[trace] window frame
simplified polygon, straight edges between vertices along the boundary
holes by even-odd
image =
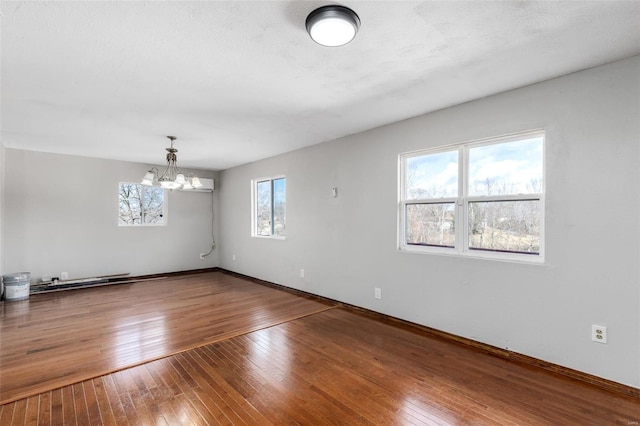
[[[545,151],[546,141],[544,129],[535,130],[494,137],[403,153],[398,156],[398,172],[399,176],[398,187],[398,234],[397,249],[402,252],[435,254],[527,263],[542,264],[545,259],[545,207],[546,185],[546,170]],[[469,153],[471,149],[484,146],[496,145],[534,138],[542,138],[542,192],[538,193],[498,195],[469,195]],[[538,220],[539,224],[539,254],[534,254],[496,251],[470,248],[469,227],[470,203],[479,202],[522,201],[535,200],[539,202]],[[457,150],[458,156],[458,193],[456,197],[429,198],[406,200],[406,167],[407,159]],[[407,243],[407,229],[406,206],[413,204],[440,204],[442,203],[453,203],[455,224],[461,224],[455,227],[454,247],[424,245]]]
[[[121,185],[135,185],[139,187],[143,205],[144,205],[145,189],[149,187],[136,182],[118,182],[118,205],[117,209],[118,213],[117,220],[118,227],[160,227],[168,225],[168,203],[167,190],[159,187],[153,187],[153,188],[162,190],[162,223],[144,223],[144,211],[141,211],[141,223],[138,224],[134,223],[132,224],[120,223],[120,191]]]
[[[256,238],[280,240],[286,240],[286,210],[287,206],[286,195],[286,176],[282,174],[283,175],[279,175],[257,178],[251,180],[251,236]],[[257,191],[258,184],[267,181],[270,183],[270,194],[271,220],[270,235],[262,235],[258,234],[258,226],[257,221],[258,217],[257,212],[257,201],[258,189]],[[285,235],[275,235],[274,232],[275,223],[274,212],[274,181],[279,180],[280,179],[284,179],[285,185],[285,195],[284,199],[285,213]]]

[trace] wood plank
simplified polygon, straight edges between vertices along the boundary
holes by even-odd
[[[38,425],[50,425],[51,421],[50,414],[50,407],[51,409],[50,400],[51,392],[44,392],[39,395],[39,400],[38,421]]]
[[[51,424],[54,425],[64,424],[63,407],[63,399],[62,388],[51,391]]]
[[[0,425],[8,425],[12,424],[12,421],[15,408],[15,404],[8,404],[0,406]]]
[[[73,391],[73,387],[71,385],[61,388],[62,398],[62,404],[63,424],[67,425],[76,424],[75,406],[74,401]]]
[[[11,424],[14,425],[21,425],[25,424],[26,413],[27,405],[27,399],[23,399],[15,402],[14,404],[13,418]],[[7,424],[5,423],[0,423],[1,424]]]
[[[37,424],[40,398],[39,395],[35,395],[28,398],[27,400],[25,418],[25,425],[32,425]]]
[[[97,399],[95,389],[93,385],[93,380],[89,380],[82,383],[85,397],[85,400],[87,404],[87,410],[89,418],[89,424],[97,424],[101,423],[101,413]]]
[[[77,424],[82,425],[89,425],[89,413],[84,392],[84,387],[82,382],[72,385],[72,393],[73,397],[72,401],[74,404],[75,414],[75,420]]]

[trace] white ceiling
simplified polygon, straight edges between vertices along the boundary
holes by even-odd
[[[363,24],[355,40],[346,46],[331,49],[316,44],[307,36],[304,23],[308,12],[332,1],[153,1],[15,2],[1,1],[1,140],[6,147],[157,164],[164,162],[165,135],[177,135],[178,166],[218,170],[246,163],[597,65],[640,54],[640,1],[348,1],[341,3],[357,11]]]

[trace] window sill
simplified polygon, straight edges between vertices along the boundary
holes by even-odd
[[[286,240],[286,236],[268,236],[252,235],[252,238],[262,239],[269,240],[282,240],[282,241]]]
[[[168,225],[164,224],[118,224],[118,227],[127,228],[139,228],[158,227],[164,227]]]
[[[417,247],[401,246],[396,250],[401,253],[434,255],[451,257],[486,260],[513,263],[532,265],[544,265],[545,261],[544,257],[540,255],[512,254],[489,252],[471,250],[463,252],[450,248],[428,247]]]

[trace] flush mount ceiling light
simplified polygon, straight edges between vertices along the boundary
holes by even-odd
[[[202,186],[199,179],[191,174],[186,177],[177,167],[177,154],[178,150],[173,147],[173,143],[177,138],[174,136],[166,136],[171,142],[171,146],[165,150],[169,152],[166,154],[167,165],[162,174],[159,174],[158,169],[154,168],[150,169],[145,175],[141,183],[142,185],[151,186],[159,186],[166,189],[194,189]]]
[[[330,5],[321,7],[311,12],[306,19],[306,29],[312,39],[320,45],[333,47],[347,44],[355,37],[360,25],[360,20],[357,14],[352,10],[346,7],[337,5]]]

